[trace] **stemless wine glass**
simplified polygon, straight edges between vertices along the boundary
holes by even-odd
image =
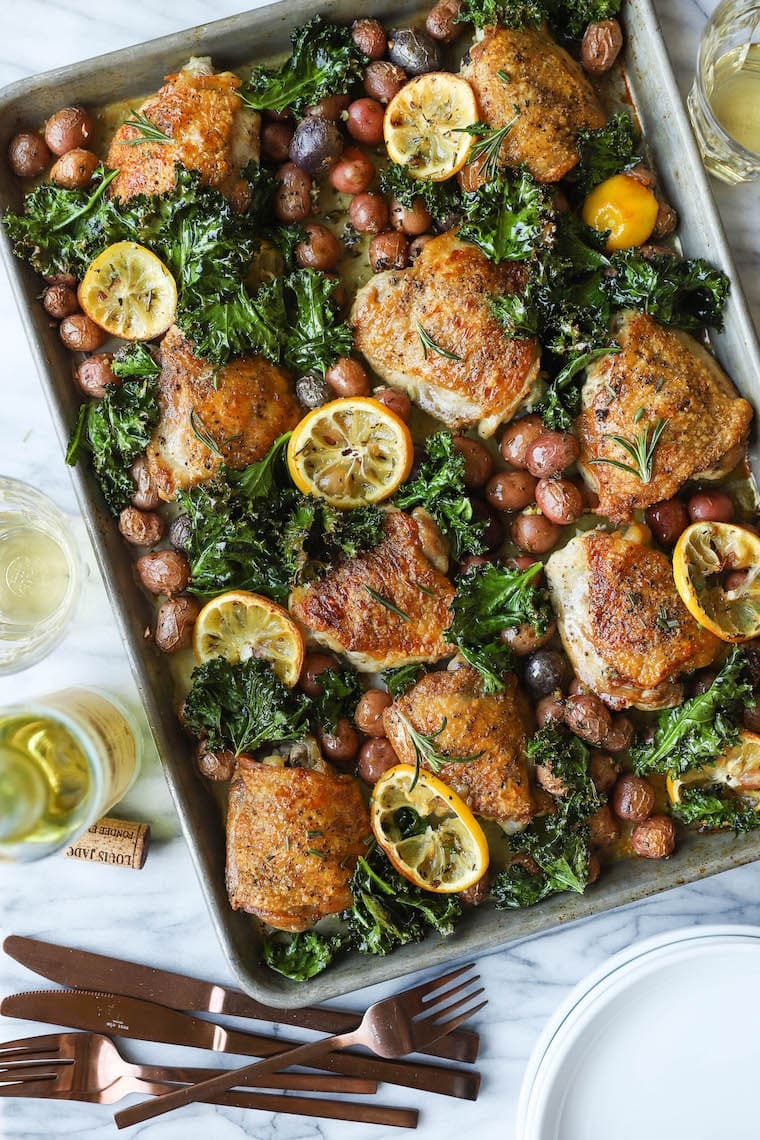
[[[82,568],[78,551],[72,538],[70,521],[48,497],[29,485],[14,479],[0,476],[0,674],[18,672],[44,657],[63,637],[73,616],[78,598]]]
[[[689,112],[705,165],[715,176],[729,183],[749,182],[760,176],[760,0],[722,0],[707,24],[700,43],[695,80],[687,100]]]

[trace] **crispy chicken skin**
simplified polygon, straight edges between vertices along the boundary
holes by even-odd
[[[434,741],[438,750],[459,758],[482,753],[468,762],[443,765],[439,777],[460,795],[476,813],[503,823],[526,824],[533,815],[533,805],[524,743],[531,724],[527,702],[512,674],[506,675],[504,691],[485,695],[480,674],[468,664],[453,671],[434,672],[425,676],[407,693],[396,700],[382,715],[387,735],[402,763],[415,764],[415,752],[403,717],[419,732],[429,735],[437,734]]]
[[[718,478],[730,472],[744,453],[752,414],[751,405],[739,395],[712,355],[691,336],[678,330],[665,328],[645,314],[627,310],[616,318],[614,330],[622,352],[605,356],[589,367],[582,392],[582,411],[575,425],[581,446],[580,466],[585,480],[599,495],[598,513],[619,523],[630,519],[633,512],[673,496],[688,478]],[[654,453],[652,478],[648,483],[612,465],[591,462],[605,457],[630,463],[632,458],[605,434],[615,434],[631,440],[661,417],[668,421]]]
[[[212,477],[223,461],[236,470],[264,456],[276,437],[296,425],[300,412],[285,373],[261,357],[236,359],[220,369],[215,375],[213,368],[194,356],[191,345],[176,326],[171,326],[161,345],[162,371],[158,381],[160,417],[147,451],[150,473],[163,500],[172,501],[176,492]],[[191,421],[193,409],[203,428],[214,440],[221,455],[216,455],[195,434]]]
[[[491,127],[500,128],[515,120],[499,151],[501,163],[511,166],[525,165],[538,182],[555,182],[565,176],[579,161],[576,137],[581,128],[596,129],[604,125],[607,116],[578,63],[556,43],[545,29],[510,30],[490,26],[480,42],[473,45],[461,73],[474,89],[478,101],[481,120]],[[464,175],[464,182],[471,189],[472,169]]]
[[[127,199],[138,193],[154,194],[166,192],[175,185],[175,164],[200,172],[202,181],[233,197],[239,186],[241,169],[253,158],[258,162],[260,115],[244,107],[236,93],[241,80],[230,72],[214,74],[210,58],[192,58],[179,72],[167,76],[165,85],[142,104],[140,111],[160,130],[170,137],[170,141],[144,141],[130,145],[130,141],[141,136],[135,127],[124,124],[117,130],[109,150],[107,165],[120,171],[108,191],[117,198]]]
[[[410,663],[435,662],[453,653],[444,636],[451,619],[449,607],[454,595],[454,586],[425,555],[417,521],[397,510],[390,510],[384,520],[384,537],[375,548],[346,560],[312,583],[295,589],[290,598],[290,612],[305,627],[308,637],[319,644],[345,655],[357,670],[370,672]],[[373,595],[370,590],[401,610],[407,617],[401,617]]]
[[[500,292],[512,293],[523,286],[523,269],[513,263],[495,266],[475,246],[462,242],[452,230],[429,241],[411,268],[378,273],[357,294],[350,318],[357,346],[374,370],[388,383],[407,392],[414,402],[455,430],[476,425],[482,437],[491,437],[500,423],[509,419],[527,395],[539,370],[539,349],[536,339],[510,339],[489,311],[489,297]],[[422,345],[418,325],[439,346],[460,359],[450,359]]]
[[[721,643],[693,619],[681,601],[674,584],[671,562],[664,553],[615,533],[596,531],[577,536],[547,560],[546,573],[563,645],[579,679],[615,710],[631,706],[647,711],[674,706],[683,700],[683,686],[677,678],[684,672],[706,667],[713,661]]]
[[[227,825],[227,888],[232,909],[241,909],[282,930],[302,931],[322,918],[350,906],[351,896],[348,884],[359,855],[365,854],[370,827],[368,813],[357,784],[351,776],[302,768],[281,767],[256,762],[250,766],[238,766],[230,786]]]

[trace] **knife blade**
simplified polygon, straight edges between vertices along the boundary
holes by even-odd
[[[279,1037],[275,1038],[242,1032],[140,999],[82,990],[50,990],[25,992],[8,996],[0,1002],[0,1014],[139,1040],[189,1046],[244,1056],[268,1057],[285,1052],[302,1043]],[[443,1094],[463,1099],[475,1100],[479,1091],[480,1074],[474,1071],[405,1061],[394,1061],[340,1051],[322,1056],[314,1067],[340,1073]]]
[[[285,1024],[332,1034],[352,1031],[361,1015],[348,1011],[308,1006],[296,1009],[278,1009],[259,1002],[234,987],[223,986],[192,977],[22,936],[9,935],[2,946],[7,954],[37,974],[68,987],[94,990],[147,1000],[175,1009],[243,1017]],[[432,1045],[426,1055],[471,1063],[478,1059],[479,1035],[471,1031],[460,1029]]]

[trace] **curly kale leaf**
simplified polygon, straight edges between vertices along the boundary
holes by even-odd
[[[185,721],[189,730],[199,737],[206,737],[211,748],[229,750],[238,755],[244,752],[254,752],[265,745],[300,739],[306,730],[308,702],[304,695],[288,688],[279,680],[268,662],[255,658],[233,664],[218,656],[194,669],[184,707]]]
[[[233,288],[213,294],[203,291],[193,291],[192,298],[187,302],[182,298],[177,313],[177,324],[192,343],[195,355],[218,367],[226,364],[232,356],[262,355],[274,363],[278,362],[281,358],[287,323],[282,284],[280,278],[261,285],[254,296],[239,281]]]
[[[161,372],[161,368],[145,345],[139,342],[135,342],[119,350],[113,358],[111,366],[113,374],[123,379],[134,377],[157,377]]]
[[[343,933],[326,934],[313,930],[308,930],[293,934],[275,933],[267,936],[262,945],[262,959],[271,969],[296,982],[307,981],[323,971],[329,966],[340,951],[345,948],[347,939]]]
[[[464,479],[464,456],[454,445],[452,433],[442,431],[429,436],[425,442],[425,453],[415,477],[402,484],[393,500],[396,506],[408,512],[419,506],[423,507],[433,518],[448,541],[453,558],[459,560],[467,553],[479,554],[485,549],[483,540],[484,522],[475,518],[471,501],[467,494]]]
[[[352,944],[362,953],[384,956],[399,946],[423,940],[433,929],[443,937],[451,935],[461,914],[461,903],[454,894],[424,892],[395,871],[379,847],[375,847],[366,857],[360,857],[350,883],[354,904],[344,915],[351,934]]]
[[[303,114],[306,108],[328,95],[347,94],[352,85],[361,81],[363,68],[368,61],[353,42],[350,28],[331,23],[316,15],[311,21],[295,30],[291,36],[292,53],[278,69],[256,67],[240,93],[243,103],[256,110],[272,110],[280,112],[288,108],[298,115]]]
[[[109,387],[102,399],[83,404],[71,436],[66,455],[66,463],[74,466],[84,450],[90,454],[93,467],[105,499],[111,511],[116,515],[129,504],[135,489],[130,472],[131,465],[137,457],[144,453],[159,417],[157,394],[154,378],[148,377],[127,379],[122,385]]]
[[[291,433],[287,432],[280,435],[273,443],[266,454],[261,460],[255,461],[239,471],[229,471],[227,475],[228,481],[237,493],[250,500],[257,499],[266,499],[276,491],[290,485],[289,478],[286,474],[284,455]]]
[[[573,173],[573,180],[581,194],[586,195],[597,185],[613,175],[630,169],[642,160],[636,152],[636,140],[631,116],[626,111],[619,111],[603,127],[596,129],[582,129],[578,134],[577,142],[580,160]]]
[[[632,249],[614,254],[610,261],[615,274],[605,278],[605,289],[610,300],[616,307],[640,309],[650,314],[661,323],[690,331],[710,327],[720,330],[723,326],[723,312],[731,284],[726,274],[702,259],[684,259],[666,254],[645,258]]]
[[[363,691],[357,674],[347,666],[339,665],[319,674],[318,683],[321,692],[311,700],[310,719],[314,728],[334,733],[339,720],[344,718],[352,722],[355,709]]]
[[[527,753],[534,763],[546,766],[564,783],[565,794],[555,800],[555,812],[535,818],[526,830],[512,837],[509,842],[514,853],[531,857],[535,869],[517,860],[497,875],[492,890],[498,909],[530,906],[558,892],[571,891],[582,894],[587,886],[590,851],[588,840],[588,816],[597,810],[601,803],[589,775],[589,750],[583,742],[563,728],[545,724],[527,744]]]
[[[512,652],[500,636],[502,630],[515,628],[527,622],[539,634],[545,633],[554,618],[546,588],[535,585],[535,580],[541,572],[542,565],[537,563],[523,571],[490,564],[471,567],[457,579],[457,587],[452,606],[452,620],[447,632],[447,639],[455,644],[467,661],[482,674],[486,692],[494,692],[503,688],[503,676],[512,664]]]
[[[472,22],[478,29],[495,24],[510,28],[538,27],[547,22],[557,37],[564,39],[580,39],[589,23],[615,17],[620,10],[622,0],[566,0],[562,3],[558,0],[464,0],[458,20]]]
[[[462,195],[456,179],[452,179],[436,182],[429,179],[414,179],[402,165],[391,162],[380,173],[380,187],[383,194],[395,197],[400,204],[409,209],[413,207],[416,198],[421,197],[433,218],[440,223],[447,223],[460,215],[462,207]]]
[[[411,664],[383,671],[382,678],[390,694],[394,699],[408,691],[426,672],[424,665]]]
[[[464,216],[459,229],[459,237],[476,244],[490,260],[497,264],[507,260],[527,260],[545,240],[554,212],[549,191],[538,183],[525,169],[502,172],[495,180],[485,183],[476,190],[465,195],[463,201]]]
[[[640,739],[633,744],[629,752],[635,772],[640,775],[657,772],[681,775],[691,770],[712,764],[739,740],[743,710],[754,702],[749,661],[740,648],[734,647],[724,665],[709,688],[676,708],[662,711],[652,740]]]
[[[294,300],[295,310],[285,341],[284,360],[295,371],[316,371],[323,374],[338,356],[350,356],[353,344],[353,337],[349,326],[339,319],[339,308],[334,298],[337,282],[312,269],[300,269],[287,278],[287,287]]]
[[[760,828],[760,812],[757,805],[732,793],[724,784],[708,784],[704,786],[682,787],[680,802],[671,806],[671,813],[686,825],[695,825],[702,830],[732,829],[736,834],[752,831]]]
[[[620,348],[614,345],[601,347],[575,357],[562,367],[550,383],[546,392],[535,409],[540,415],[546,427],[556,431],[567,432],[572,431],[573,421],[580,411],[582,376],[589,365],[607,354],[619,352]]]

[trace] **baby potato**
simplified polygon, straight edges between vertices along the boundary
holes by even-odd
[[[657,220],[659,205],[653,192],[636,179],[626,174],[616,174],[595,187],[586,198],[582,212],[583,221],[597,231],[609,231],[606,247],[610,252],[642,245],[651,235]]]

